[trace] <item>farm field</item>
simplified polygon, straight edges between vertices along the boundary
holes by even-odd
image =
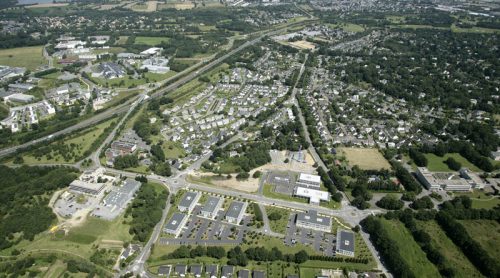
[[[41,46],[33,46],[31,47],[21,47],[9,49],[4,49],[0,50],[0,65],[5,65],[15,67],[24,67],[28,69],[33,70],[47,63],[42,53],[43,47]]]
[[[360,169],[367,170],[371,170],[390,169],[390,164],[382,155],[377,149],[369,148],[349,148],[345,147],[343,148],[339,148],[340,153],[342,153],[347,159],[351,166],[357,165]]]
[[[418,274],[418,277],[441,277],[435,265],[428,260],[425,253],[421,249],[419,245],[414,241],[413,237],[403,224],[400,221],[388,220],[381,218],[381,222],[384,228],[391,236],[396,243],[402,257],[408,264],[413,273]]]
[[[442,157],[440,157],[436,155],[431,153],[426,153],[428,154],[423,154],[427,157],[428,163],[427,167],[430,171],[441,172],[450,172],[454,170],[449,169],[448,165],[443,162],[446,160],[450,157],[454,158],[456,161],[462,164],[462,167],[466,167],[472,171],[477,172],[482,171],[459,154],[457,153],[450,153],[446,154]]]
[[[435,221],[419,221],[418,226],[423,228],[431,237],[431,244],[444,255],[447,262],[455,271],[456,277],[461,277],[465,278],[472,277],[482,277],[481,273],[477,270],[457,246],[449,239],[445,233]]]
[[[500,248],[498,248],[498,242],[500,242],[500,224],[493,220],[458,220],[466,229],[468,233],[474,240],[478,242],[485,251],[494,259],[500,264]]]

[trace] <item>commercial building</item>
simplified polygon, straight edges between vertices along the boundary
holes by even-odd
[[[297,213],[296,218],[296,226],[299,227],[307,229],[311,229],[326,232],[331,232],[331,219],[328,217],[319,216],[316,210],[311,210],[306,213],[302,212]]]
[[[181,213],[174,213],[170,219],[165,225],[163,229],[165,233],[173,234],[177,237],[186,223],[188,219],[188,215]]]
[[[245,202],[233,201],[226,212],[225,216],[225,220],[229,222],[229,223],[238,224],[240,223],[242,219],[248,205],[249,204]]]
[[[319,189],[321,184],[321,177],[317,175],[313,175],[304,173],[300,173],[296,182],[298,185],[310,188]]]
[[[14,93],[4,98],[4,102],[10,102],[27,103],[32,102],[35,98],[34,96],[26,94],[20,93]]]
[[[160,54],[163,49],[161,48],[155,47],[151,47],[153,48],[150,48],[141,52],[140,54],[146,56],[151,56]]]
[[[477,174],[471,171],[467,168],[461,168],[459,172],[462,178],[464,178],[473,188],[478,189],[483,189],[486,185],[482,178]]]
[[[98,195],[105,188],[105,184],[103,183],[93,183],[80,180],[74,180],[69,186],[69,190],[75,193],[80,194]]]
[[[125,76],[126,73],[121,66],[115,63],[109,62],[108,62],[100,64],[97,68],[97,71],[92,73],[92,77],[100,77],[104,78],[109,79],[121,78]]]
[[[147,69],[149,72],[162,74],[166,73],[171,70],[170,69],[167,65],[168,65],[169,61],[168,59],[159,57],[152,57],[154,58],[150,58],[143,61],[141,66],[140,69]]]
[[[330,193],[326,191],[323,191],[309,188],[305,187],[297,186],[294,190],[294,196],[305,198],[309,198],[309,203],[312,204],[319,205],[321,201],[329,201],[330,199]]]
[[[128,154],[132,153],[137,149],[137,145],[133,143],[126,142],[120,141],[114,141],[113,143],[112,141],[111,148],[113,149],[121,151],[124,154]]]
[[[200,213],[203,217],[210,218],[212,219],[216,217],[217,213],[220,209],[222,206],[223,202],[223,198],[210,196],[201,210]]]
[[[336,254],[345,256],[354,257],[355,253],[354,254],[355,248],[354,233],[349,231],[339,229],[337,232],[336,250]]]
[[[201,192],[195,192],[187,191],[183,196],[180,202],[179,201],[178,207],[179,211],[184,212],[191,213],[192,209],[193,210],[201,196]]]
[[[432,190],[460,191],[471,191],[472,185],[468,181],[462,178],[455,173],[443,172],[431,172],[425,167],[418,167],[416,173],[418,179],[427,189]]]
[[[129,203],[133,198],[135,193],[140,187],[141,183],[135,180],[131,179],[126,179],[121,186],[113,186],[111,192],[104,198],[102,202],[92,213],[92,215],[108,220],[112,220],[116,218],[126,208]]]

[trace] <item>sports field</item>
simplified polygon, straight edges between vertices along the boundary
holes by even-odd
[[[346,148],[339,148],[340,153],[342,153],[346,157],[348,161],[351,166],[357,165],[360,169],[367,170],[373,170],[390,169],[390,164],[377,149],[371,148],[350,148],[344,147]]]
[[[42,54],[43,46],[33,46],[31,47],[21,47],[17,48],[7,49],[0,50],[0,65],[5,65],[15,67],[24,67],[31,70],[37,69],[39,66],[44,65],[46,61]]]
[[[163,42],[168,42],[169,40],[169,38],[163,37],[151,37],[139,36],[135,38],[134,44],[143,44],[153,46],[158,45]]]

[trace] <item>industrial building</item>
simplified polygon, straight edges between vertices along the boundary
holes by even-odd
[[[225,218],[229,223],[238,224],[240,223],[242,219],[248,205],[249,204],[245,202],[233,201],[230,205],[227,211],[226,210]]]
[[[108,220],[112,220],[122,213],[122,212],[133,198],[135,193],[140,187],[141,183],[135,180],[131,179],[126,179],[121,186],[116,186],[112,187],[112,191],[104,198],[102,202],[92,213],[92,215]]]
[[[354,257],[355,253],[354,254],[355,248],[354,233],[349,231],[339,229],[337,232],[336,250],[336,254],[345,256]]]
[[[178,207],[179,211],[184,212],[191,213],[192,209],[193,210],[201,196],[201,192],[193,192],[189,191],[184,194],[181,200],[178,205]]]
[[[159,57],[152,57],[154,58],[150,58],[143,61],[141,66],[140,69],[147,69],[149,72],[161,74],[167,73],[171,69],[167,66],[169,62],[169,60],[168,59]]]
[[[210,196],[201,210],[200,213],[203,217],[210,218],[212,219],[216,217],[217,213],[220,209],[222,206],[223,202],[223,198]]]
[[[297,213],[296,218],[296,223],[297,227],[298,227],[315,230],[326,232],[331,232],[331,219],[328,217],[319,216],[316,210],[311,210],[306,213],[302,212]]]
[[[425,167],[418,167],[416,173],[418,179],[427,189],[432,190],[460,191],[471,191],[472,185],[464,179],[454,173],[446,172],[431,172]]]
[[[74,180],[69,186],[69,190],[72,192],[76,193],[93,195],[97,195],[102,192],[102,191],[105,187],[105,183],[93,183],[80,180]]]
[[[188,219],[188,215],[181,213],[174,213],[170,219],[165,225],[163,229],[165,233],[173,234],[177,237],[186,223]]]

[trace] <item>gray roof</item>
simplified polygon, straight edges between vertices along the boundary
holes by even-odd
[[[202,265],[191,265],[190,268],[190,273],[197,275],[201,275],[202,273]]]
[[[179,264],[175,266],[175,272],[181,274],[185,274],[186,272],[186,270],[187,266],[183,264]]]
[[[224,265],[226,266],[222,266],[222,271],[221,269],[222,275],[227,276],[228,274],[232,275],[234,271],[234,266],[228,265]]]
[[[238,273],[238,278],[249,278],[250,276],[250,271],[248,270],[243,269],[245,270],[239,270]]]
[[[353,252],[354,252],[354,233],[352,232],[347,231],[343,230],[338,231],[337,240],[337,249],[342,250]]]
[[[327,217],[318,216],[317,211],[313,210],[311,210],[306,213],[302,212],[297,213],[297,221],[301,221],[306,222],[313,224],[320,225],[331,226],[331,218]]]
[[[174,213],[170,219],[167,223],[164,228],[168,230],[177,230],[177,229],[187,215],[182,213]]]
[[[184,207],[189,208],[193,202],[194,202],[196,197],[199,193],[197,192],[186,192],[182,198],[179,204],[179,207]]]
[[[234,218],[238,218],[243,208],[244,204],[243,202],[235,201],[233,201],[230,205],[227,211],[225,216],[228,217]]]
[[[158,272],[159,275],[168,275],[170,272],[170,268],[171,270],[170,266],[165,266],[163,265],[159,267]]]
[[[119,190],[120,192],[128,194],[129,193],[134,192],[139,188],[141,184],[140,182],[129,178],[125,180],[122,186]]]
[[[212,275],[216,275],[218,273],[218,269],[217,265],[206,265],[205,268],[205,273],[208,273]]]
[[[264,278],[265,276],[265,272],[261,271],[253,271],[253,278]]]
[[[201,211],[204,212],[213,213],[216,208],[218,204],[221,200],[221,198],[217,197],[209,196]]]

